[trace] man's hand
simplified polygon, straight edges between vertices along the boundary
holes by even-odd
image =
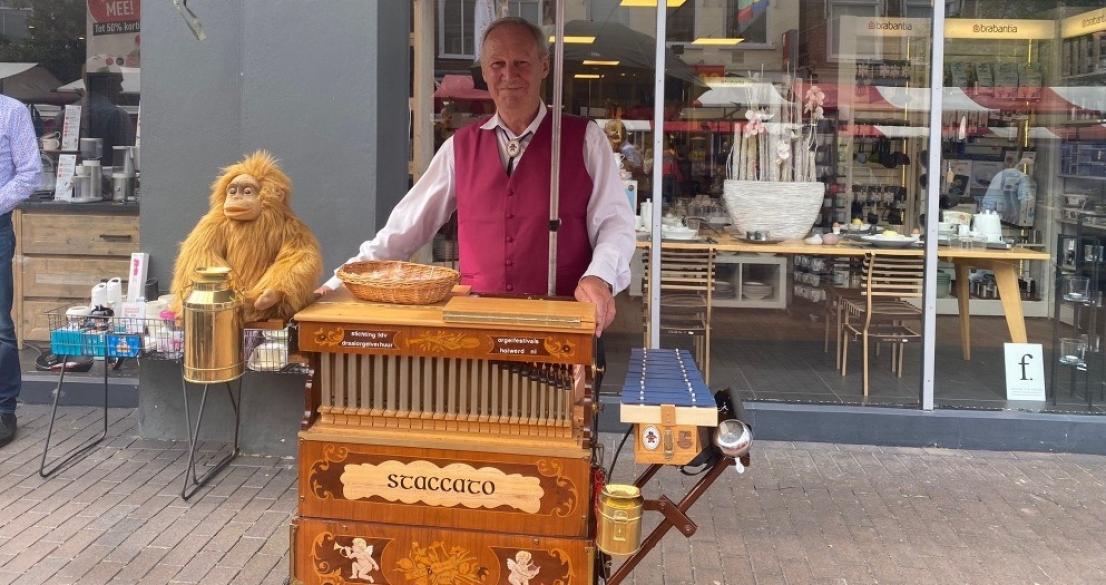
[[[324,296],[330,292],[331,292],[331,289],[324,285],[325,286],[321,286],[314,291],[312,301],[317,301]]]
[[[574,295],[578,301],[592,303],[596,308],[596,336],[600,336],[603,331],[612,323],[615,316],[616,309],[611,287],[607,282],[597,276],[585,276],[579,282]]]

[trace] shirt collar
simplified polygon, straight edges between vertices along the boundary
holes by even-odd
[[[526,135],[527,133],[536,134],[538,128],[546,116],[547,108],[543,101],[539,101],[539,109],[534,119],[523,132],[522,135]],[[498,127],[503,128],[509,138],[513,139],[518,137],[503,123],[497,112],[488,121],[481,125],[481,129],[486,130],[493,130]]]

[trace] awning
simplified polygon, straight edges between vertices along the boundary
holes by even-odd
[[[24,102],[37,102],[51,97],[52,90],[56,87],[58,80],[45,68],[36,63],[18,62],[5,62],[0,64],[0,93]]]
[[[730,106],[734,107],[755,106],[784,106],[789,104],[779,93],[773,84],[762,82],[755,82],[744,85],[713,87],[698,97],[697,101],[703,106]]]
[[[140,94],[140,75],[141,69],[132,67],[119,67],[118,72],[122,74],[122,92],[126,94]],[[85,87],[83,79],[79,79],[56,88],[60,92],[83,92]]]
[[[0,63],[0,79],[6,79],[29,70],[37,66],[37,63],[11,62]]]
[[[930,88],[918,88],[875,86],[881,99],[895,108],[916,111],[928,111],[930,100]],[[943,109],[947,111],[968,112],[987,112],[996,110],[981,105],[968,96],[960,87],[944,87],[943,92]]]
[[[471,75],[463,74],[448,74],[443,76],[433,95],[435,99],[486,101],[491,101],[490,93],[486,90],[476,89]]]

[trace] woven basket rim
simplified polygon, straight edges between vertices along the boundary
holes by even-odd
[[[459,278],[459,272],[451,268],[440,266],[420,264],[402,261],[372,260],[349,263],[342,266],[336,273],[340,280],[357,284],[389,285],[394,286],[420,286]],[[398,266],[406,269],[403,276],[403,280],[396,280],[388,278],[380,278],[364,275],[371,268],[382,266]]]

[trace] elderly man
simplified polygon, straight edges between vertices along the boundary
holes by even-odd
[[[498,111],[487,121],[460,129],[440,148],[426,172],[393,211],[385,227],[373,239],[362,244],[353,261],[373,259],[405,259],[428,242],[456,209],[462,282],[471,285],[474,292],[490,294],[543,294],[547,293],[549,200],[552,134],[551,119],[540,97],[541,82],[549,74],[550,62],[544,32],[524,19],[510,17],[492,21],[481,39],[481,70]],[[620,181],[617,164],[602,129],[584,119],[566,115],[562,119],[560,191],[557,267],[557,294],[595,304],[598,334],[610,324],[615,314],[613,295],[629,286],[629,262],[635,246],[634,219]],[[338,278],[331,278],[318,292],[323,294],[340,286]]]
[[[41,164],[37,141],[30,114],[26,106],[12,98],[0,95],[0,447],[11,442],[16,432],[16,403],[21,389],[21,374],[14,327],[11,312],[13,304],[13,276],[12,265],[15,243],[12,221],[12,210],[31,194],[40,181]]]

